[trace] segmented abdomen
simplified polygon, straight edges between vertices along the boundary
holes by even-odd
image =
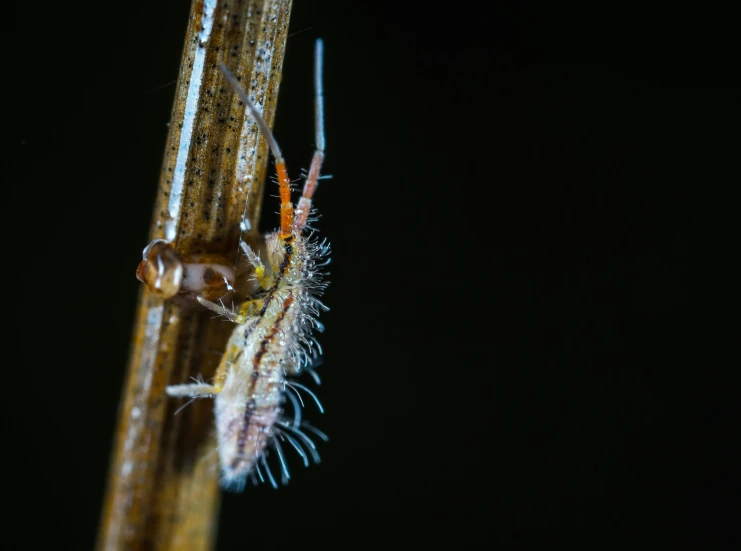
[[[216,397],[215,408],[222,476],[222,483],[226,486],[241,486],[267,445],[274,436],[275,424],[282,412],[283,393],[285,389],[285,366],[289,361],[290,351],[296,344],[290,341],[295,332],[292,328],[296,321],[299,306],[290,290],[270,297],[264,312],[242,325],[236,327],[230,340],[230,350],[240,350],[226,376],[223,389]]]

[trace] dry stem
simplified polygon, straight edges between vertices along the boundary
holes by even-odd
[[[178,254],[217,253],[235,257],[244,212],[256,228],[268,155],[267,148],[253,122],[245,121],[245,112],[216,67],[222,60],[235,72],[256,103],[264,106],[263,117],[272,125],[287,34],[291,0],[193,0],[150,236],[174,242]],[[145,287],[141,290],[110,475],[98,541],[99,550],[143,549],[174,550],[205,550],[213,547],[219,498],[218,473],[213,460],[212,405],[208,400],[198,401],[175,416],[180,403],[165,396],[165,385],[183,382],[198,375],[208,376],[214,371],[231,326],[197,309],[191,311],[155,299]]]

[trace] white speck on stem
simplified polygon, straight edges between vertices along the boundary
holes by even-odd
[[[256,160],[259,142],[256,138],[256,134],[249,131],[256,122],[246,115],[240,134],[240,142],[242,146],[242,153],[237,160],[236,177],[238,182],[245,182],[252,179],[253,167]],[[272,68],[273,47],[261,48],[256,57],[251,77],[253,82],[257,81],[256,75],[264,75],[265,81],[269,82]],[[261,95],[250,99],[261,116],[264,114],[265,90],[261,90]],[[278,9],[278,2],[272,6],[272,12],[268,14],[268,18],[276,16]]]
[[[206,51],[205,45],[209,40],[213,25],[213,17],[217,0],[205,0],[201,21],[202,29],[198,36],[198,44],[195,49],[192,70],[186,98],[182,128],[179,138],[179,146],[171,186],[168,205],[168,217],[165,223],[165,239],[171,242],[175,240],[177,233],[177,226],[180,215],[186,168],[186,163],[190,146],[202,81]]]

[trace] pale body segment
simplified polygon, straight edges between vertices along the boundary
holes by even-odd
[[[197,286],[188,283],[187,278],[178,278],[179,261],[171,249],[160,245],[154,252],[145,248],[145,261],[155,266],[148,279],[142,278],[150,287],[164,279],[169,285],[157,284],[175,294],[194,296],[200,304],[235,323],[235,327],[212,383],[199,382],[167,386],[167,394],[174,397],[214,397],[219,458],[223,487],[240,490],[248,478],[264,480],[263,469],[272,485],[277,485],[265,458],[268,447],[272,447],[279,457],[283,482],[290,478],[280,442],[286,443],[295,449],[308,466],[308,457],[319,460],[313,441],[302,429],[307,429],[325,440],[325,435],[301,420],[299,388],[312,397],[321,410],[321,405],[312,391],[288,378],[315,363],[322,351],[311,333],[323,328],[316,318],[325,307],[318,299],[326,285],[322,280],[321,268],[328,262],[328,245],[316,241],[306,229],[324,155],[322,72],[322,43],[318,40],[315,54],[316,96],[315,103],[317,146],[298,206],[295,210],[290,197],[290,184],[282,154],[268,127],[228,69],[220,64],[226,78],[247,107],[269,144],[276,163],[281,197],[281,227],[265,237],[267,266],[245,242],[239,243],[260,290],[244,301],[236,311],[201,295]],[[292,415],[286,415],[286,403],[291,403]]]
[[[246,302],[235,312],[199,297],[199,303],[237,323],[212,384],[199,383],[169,386],[166,391],[170,396],[189,397],[214,397],[216,423],[223,486],[240,487],[269,444],[274,444],[279,434],[294,445],[299,442],[313,451],[313,443],[301,430],[300,416],[294,401],[294,420],[287,420],[283,415],[287,386],[293,386],[288,377],[299,373],[303,367],[310,366],[318,350],[318,345],[311,335],[312,328],[321,327],[315,317],[324,306],[313,294],[325,288],[316,270],[327,252],[326,247],[306,240],[303,235],[293,235],[286,241],[276,232],[268,235],[266,239],[270,264],[268,273],[260,262],[256,267],[256,274],[263,273],[261,282],[269,284],[263,295]],[[249,257],[255,254],[244,245]]]

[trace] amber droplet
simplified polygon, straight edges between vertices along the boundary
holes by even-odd
[[[158,239],[149,244],[143,251],[143,259],[138,266],[136,273],[137,278],[148,286],[151,291],[158,297],[164,299],[172,298],[180,291],[183,280],[183,263],[171,245],[164,240]]]

